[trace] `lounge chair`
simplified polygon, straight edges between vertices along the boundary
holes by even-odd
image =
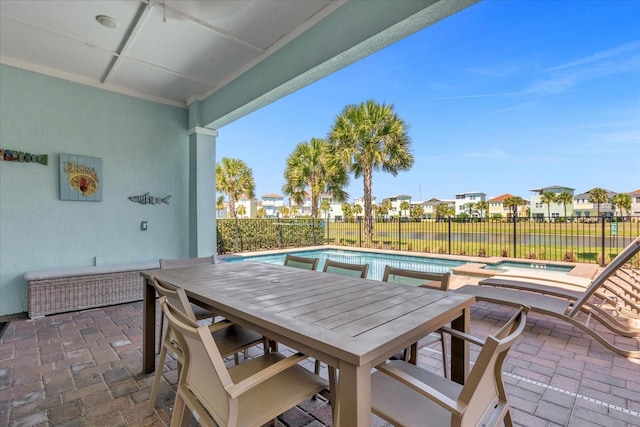
[[[554,286],[554,282],[540,283],[541,281],[505,279],[494,277],[480,282],[479,286],[466,285],[455,291],[475,296],[477,300],[506,305],[518,306],[525,303],[531,307],[531,311],[551,316],[567,322],[583,331],[608,349],[625,357],[640,358],[640,328],[637,324],[640,320],[640,282],[636,273],[624,267],[640,250],[640,237],[638,237],[621,252],[586,288],[574,287],[570,289]],[[611,340],[589,326],[590,320],[594,320],[618,336],[629,338],[629,348],[622,347],[622,340]],[[581,313],[587,317],[583,323],[577,318]]]
[[[508,427],[513,425],[502,376],[502,365],[511,346],[525,328],[528,308],[523,306],[496,334],[488,337],[484,342],[474,337],[447,328],[443,329],[482,348],[464,386],[448,380],[422,368],[403,361],[388,361],[376,367],[377,371],[372,374],[372,412],[395,425],[408,426],[500,426],[504,423]]]

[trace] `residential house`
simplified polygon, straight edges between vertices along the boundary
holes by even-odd
[[[404,209],[406,210],[401,209],[402,202],[407,202],[409,207],[411,206],[411,195],[396,195],[383,199],[383,201],[389,200],[391,203],[391,208],[387,215],[390,217],[406,217],[410,216],[410,209]]]
[[[257,200],[254,198],[249,198],[242,196],[236,203],[236,210],[238,214],[238,218],[257,218]],[[241,205],[244,209],[238,209]],[[245,212],[241,215],[242,210]]]
[[[474,191],[472,192],[461,193],[455,195],[455,215],[459,215],[463,213],[468,212],[466,204],[467,205],[470,203],[475,204],[481,201],[486,201],[486,194],[478,191]],[[476,215],[480,216],[483,214],[479,211]]]
[[[549,192],[554,194],[567,193],[571,194],[573,196],[575,189],[561,186],[551,186],[537,189],[531,189],[530,208],[530,215],[532,218],[543,219],[547,217],[556,218],[565,216],[564,212],[565,208],[563,204],[554,202],[547,204],[542,201],[543,194]],[[573,206],[567,206],[567,216],[572,216],[573,212]]]
[[[274,218],[280,216],[281,207],[285,206],[285,197],[282,195],[273,193],[262,195],[262,207],[264,210],[266,218]]]
[[[573,215],[578,218],[596,218],[603,215],[610,217],[614,215],[614,211],[610,202],[612,198],[616,193],[606,189],[608,202],[597,204],[589,201],[590,194],[593,189],[592,189],[584,193],[574,196],[573,207]]]
[[[495,197],[488,200],[489,208],[489,218],[511,218],[513,215],[513,211],[511,207],[504,207],[504,201],[509,198],[516,197],[512,195],[507,193],[500,196]],[[525,200],[526,204],[519,206],[516,213],[518,217],[528,217],[529,202]]]
[[[630,215],[635,216],[640,216],[640,189],[639,189],[629,193],[631,197],[632,198],[631,203]]]

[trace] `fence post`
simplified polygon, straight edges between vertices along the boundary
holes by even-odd
[[[452,220],[450,216],[449,215],[448,222],[448,254],[451,254],[451,224]]]
[[[357,219],[358,225],[358,229],[359,243],[359,247],[362,247],[362,222],[361,217],[358,217],[358,221]]]
[[[315,218],[312,218],[312,238],[313,244],[314,246],[318,245],[316,243],[315,226]]]
[[[604,267],[606,266],[605,255],[605,215],[603,214],[601,218],[600,218],[602,226],[601,227],[601,237],[602,235],[601,244],[601,248],[602,252],[601,259],[601,266]]]
[[[236,215],[235,220],[235,252],[237,253],[239,252],[238,248],[239,234],[239,230],[238,219]]]
[[[276,223],[278,239],[278,247],[279,249],[282,248],[282,238],[281,231],[282,233],[281,226],[279,219],[279,216],[277,216],[276,221],[277,221]]]
[[[400,214],[398,217],[398,250],[402,250],[401,245],[401,223],[402,225]]]
[[[513,258],[517,258],[517,249],[516,245],[517,233],[517,214],[516,212],[513,216]]]

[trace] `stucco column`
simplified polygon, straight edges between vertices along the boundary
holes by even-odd
[[[217,252],[216,217],[216,194],[215,171],[216,160],[215,155],[215,142],[218,134],[217,130],[196,126],[188,130],[189,140],[189,257],[215,256]]]

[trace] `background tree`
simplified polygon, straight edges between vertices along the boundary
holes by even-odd
[[[345,203],[342,204],[342,210],[345,223],[349,218],[351,218],[353,215],[352,209],[351,205],[345,202]]]
[[[522,206],[526,205],[526,201],[522,198],[518,196],[507,197],[503,202],[503,206],[507,208],[511,209],[512,215],[513,217],[517,217],[519,207]]]
[[[391,201],[387,199],[384,199],[380,206],[380,212],[383,216],[387,216],[387,220],[388,219],[388,215],[390,211],[393,207]]]
[[[488,218],[489,214],[489,203],[486,201],[482,200],[478,202],[477,202],[475,206],[475,207],[480,213],[482,218]]]
[[[289,209],[287,206],[282,206],[279,208],[279,212],[282,218],[288,218],[290,210]]]
[[[390,173],[395,176],[401,171],[407,171],[413,166],[414,158],[410,151],[410,140],[405,122],[397,116],[392,105],[379,104],[371,99],[359,105],[348,105],[336,119],[330,132],[329,140],[336,160],[348,170],[354,173],[355,178],[363,177],[364,221],[364,227],[366,242],[370,245],[373,233],[372,212],[372,182],[373,172],[381,170]]]
[[[266,215],[266,212],[264,208],[259,208],[256,213],[257,218],[263,219]]]
[[[419,204],[420,205],[415,205],[411,210],[411,217],[417,220],[421,219],[424,214],[424,209],[423,205]]]
[[[462,209],[465,214],[469,217],[473,218],[476,212],[476,204],[472,202],[469,202],[462,205]]]
[[[328,221],[329,217],[328,217],[331,206],[330,201],[327,199],[323,199],[320,203],[320,210],[324,211],[326,220]]]
[[[318,209],[321,193],[326,192],[331,193],[334,199],[339,202],[346,200],[347,195],[343,189],[350,181],[345,167],[339,162],[331,161],[331,155],[328,142],[324,139],[311,138],[310,142],[300,142],[286,160],[286,168],[284,173],[285,183],[282,189],[284,193],[290,196],[298,205],[302,205],[307,189],[311,196],[311,217],[315,219],[318,215]]]
[[[289,213],[291,217],[295,218],[298,212],[298,207],[295,205],[291,205],[289,209]]]
[[[242,217],[246,215],[246,206],[244,205],[240,205],[236,207],[236,212],[238,216]]]
[[[232,218],[237,217],[235,204],[240,197],[245,196],[250,199],[255,198],[255,184],[251,168],[248,167],[245,162],[239,159],[224,157],[220,162],[216,164],[216,190],[228,196],[229,213]]]
[[[551,221],[550,206],[551,203],[555,203],[556,201],[556,194],[552,192],[546,191],[541,196],[541,201],[542,203],[547,205],[548,211],[548,220]]]
[[[363,213],[363,210],[362,205],[355,203],[352,206],[352,211],[355,217],[357,217]]]
[[[627,216],[630,214],[632,202],[632,198],[630,194],[624,193],[618,193],[612,197],[611,203],[614,210],[618,209],[623,217],[626,211]]]
[[[405,217],[407,217],[409,213],[410,207],[410,203],[407,201],[405,200],[400,203],[400,209],[403,214],[404,212]]]
[[[600,208],[602,203],[606,203],[608,200],[608,194],[606,190],[598,187],[589,191],[589,196],[588,200],[590,204],[591,203],[597,204],[597,215],[600,219]]]
[[[450,211],[449,205],[445,203],[440,203],[436,206],[435,210],[437,218],[442,219],[447,218],[445,217],[451,216]]]
[[[564,192],[557,194],[556,198],[556,202],[562,204],[564,208],[564,214],[565,220],[567,217],[567,205],[571,205],[573,202],[573,197],[570,193]]]
[[[225,207],[225,204],[224,195],[220,195],[216,200],[216,204],[217,216],[220,217],[221,211],[223,211]]]

